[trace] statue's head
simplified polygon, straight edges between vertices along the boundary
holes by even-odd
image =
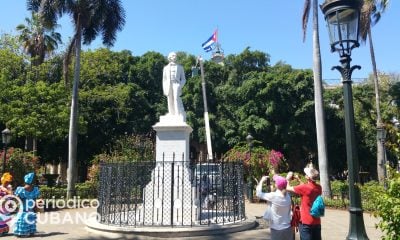
[[[171,62],[175,63],[176,61],[177,56],[175,52],[171,52],[170,54],[169,52],[168,58],[169,62]]]

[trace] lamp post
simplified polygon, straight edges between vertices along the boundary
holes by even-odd
[[[253,139],[254,139],[252,135],[250,134],[248,134],[246,138],[247,144],[248,142],[249,150],[249,169],[248,184],[248,188],[249,188],[248,192],[249,202],[253,202],[253,187],[252,174],[251,157],[252,150],[253,146]]]
[[[11,139],[11,131],[7,128],[2,131],[2,142],[4,147],[3,160],[3,165],[2,172],[5,173],[6,171],[6,163],[7,145],[10,143]]]
[[[361,69],[359,65],[350,66],[351,58],[351,50],[359,46],[359,31],[358,27],[359,25],[361,2],[357,0],[326,0],[321,6],[321,8],[326,20],[330,38],[331,52],[335,51],[339,53],[341,66],[336,66],[332,68],[337,70],[341,73],[342,79],[344,99],[345,121],[346,149],[347,161],[349,173],[348,177],[350,206],[349,204],[350,222],[349,231],[347,239],[368,239],[365,229],[363,218],[363,213],[359,187],[360,183],[358,154],[357,151],[355,135],[354,112],[352,94],[352,83],[351,78],[352,72],[356,69]]]
[[[379,126],[377,129],[377,138],[382,146],[382,151],[381,153],[382,155],[380,159],[382,160],[379,163],[380,167],[384,170],[383,175],[384,179],[382,179],[382,181],[384,184],[384,188],[387,189],[387,184],[386,180],[387,176],[386,167],[386,152],[385,145],[386,135],[387,133],[384,127],[383,126]]]

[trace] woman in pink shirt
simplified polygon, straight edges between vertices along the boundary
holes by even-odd
[[[290,194],[286,191],[287,181],[285,178],[278,175],[274,175],[273,178],[274,184],[275,182],[276,191],[266,193],[262,191],[262,186],[265,181],[270,177],[264,175],[259,182],[256,188],[256,193],[259,198],[267,201],[271,203],[270,208],[271,212],[270,221],[271,236],[271,240],[290,240],[294,239],[293,231],[291,225],[291,198]]]

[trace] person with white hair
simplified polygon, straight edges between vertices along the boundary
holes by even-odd
[[[176,63],[177,57],[176,52],[171,52],[168,56],[169,65],[164,66],[163,71],[163,92],[166,97],[167,95],[168,107],[168,115],[175,115],[182,116],[185,122],[186,115],[181,98],[182,88],[186,82],[186,80],[183,67]]]
[[[321,240],[321,219],[318,217],[313,217],[310,212],[312,206],[314,201],[318,196],[322,194],[322,187],[316,181],[318,177],[319,173],[312,165],[308,165],[304,170],[305,176],[307,180],[307,183],[303,183],[296,186],[290,186],[290,182],[294,177],[300,181],[300,179],[297,175],[293,177],[293,172],[289,172],[287,176],[288,183],[287,190],[296,194],[301,197],[300,210],[300,222],[299,226],[300,238],[302,240]]]

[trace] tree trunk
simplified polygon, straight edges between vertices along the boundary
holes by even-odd
[[[33,137],[32,140],[32,150],[33,156],[36,156],[37,154],[37,137]]]
[[[35,137],[30,136],[26,136],[25,138],[24,151],[27,152],[32,152],[33,155],[36,156],[37,150],[37,138]]]
[[[25,152],[29,152],[32,151],[33,148],[32,143],[33,145],[32,137],[28,136],[26,136],[25,139],[25,143],[24,150]]]
[[[376,125],[377,129],[382,128],[384,127],[382,121],[380,111],[380,99],[379,86],[378,75],[377,71],[374,51],[372,38],[371,31],[371,27],[369,27],[368,32],[368,36],[370,48],[370,52],[372,65],[373,69],[375,97],[376,103],[376,115],[377,113]],[[384,141],[381,141],[377,134],[377,173],[378,179],[380,183],[384,183],[385,177],[385,152]]]
[[[78,15],[77,27],[77,31],[75,44],[76,44],[75,52],[76,58],[75,60],[74,75],[71,104],[70,120],[69,135],[69,142],[68,163],[67,182],[68,180],[67,191],[67,198],[69,199],[73,197],[75,193],[75,185],[77,178],[76,174],[77,150],[77,132],[78,110],[78,90],[80,74],[80,65],[81,43],[81,30],[80,21]]]
[[[313,56],[313,63],[314,85],[315,114],[317,139],[318,155],[318,162],[320,174],[320,180],[323,192],[323,196],[327,197],[331,197],[331,191],[328,170],[328,164],[327,149],[325,127],[325,117],[323,105],[323,99],[322,76],[321,58],[319,37],[318,14],[318,0],[313,0]]]

